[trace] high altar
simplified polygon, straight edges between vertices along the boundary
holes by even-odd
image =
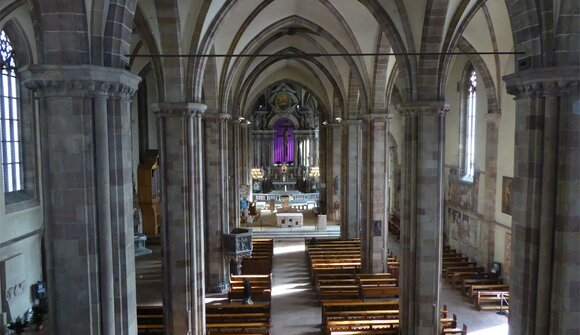
[[[267,92],[259,99],[255,110],[252,114],[252,134],[253,166],[260,170],[259,178],[254,177],[251,183],[255,202],[268,204],[273,200],[277,204],[281,204],[281,196],[288,195],[290,199],[291,205],[315,206],[318,199],[319,133],[319,123],[316,99],[301,87],[294,88],[283,82]]]

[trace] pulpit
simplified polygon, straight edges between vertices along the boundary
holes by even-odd
[[[225,255],[231,258],[236,260],[237,265],[236,270],[237,274],[242,275],[242,261],[243,257],[251,257],[252,251],[252,231],[249,229],[240,228],[236,228],[229,233],[223,234],[223,241],[224,251]]]

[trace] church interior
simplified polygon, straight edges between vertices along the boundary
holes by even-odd
[[[573,0],[5,0],[0,2],[0,229],[0,334],[50,334],[299,335],[444,334],[579,335],[580,323],[580,2]]]

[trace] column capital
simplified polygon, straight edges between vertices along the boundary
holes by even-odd
[[[205,104],[198,103],[182,102],[161,102],[157,103],[153,103],[151,107],[152,111],[160,117],[187,117],[192,116],[201,118],[207,108]]]
[[[363,120],[359,119],[343,119],[340,123],[346,126],[355,125],[361,125]]]
[[[122,69],[91,65],[40,65],[34,64],[23,67],[19,72],[21,80],[26,87],[35,92],[38,97],[82,97],[105,96],[117,97],[124,99],[131,99],[137,90],[141,77]]]
[[[396,107],[400,112],[403,117],[414,116],[429,116],[434,114],[435,112],[439,114],[446,114],[449,110],[449,104],[447,104],[443,101],[413,101],[406,103],[397,105]]]
[[[342,123],[340,122],[328,122],[327,124],[324,124],[322,125],[328,127],[333,128],[338,128],[342,126]]]
[[[387,121],[391,119],[392,118],[392,114],[386,113],[369,113],[371,114],[366,114],[362,116],[363,120],[368,121]]]
[[[231,118],[231,115],[227,113],[221,113],[207,112],[203,114],[203,119],[206,120],[211,121],[224,122]]]
[[[539,97],[550,96],[564,96],[579,90],[580,84],[580,66],[565,66],[561,67],[535,68],[504,76],[503,79],[505,81],[508,94],[514,95],[515,99]]]

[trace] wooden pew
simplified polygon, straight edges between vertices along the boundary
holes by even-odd
[[[326,330],[326,334],[331,334],[338,331],[345,331],[368,330],[379,329],[377,330],[392,329],[398,329],[399,325],[399,319],[379,319],[377,320],[357,320],[335,321],[327,321]]]
[[[464,323],[462,328],[448,328],[443,330],[442,334],[445,335],[467,335],[467,327]]]
[[[137,306],[137,316],[138,334],[160,334],[164,332],[163,310],[163,306]]]
[[[399,335],[399,329],[397,328],[392,328],[390,329],[378,329],[366,330],[344,331],[332,331],[331,330],[330,335]]]
[[[358,283],[360,297],[363,301],[365,298],[390,297],[398,297],[400,293],[398,285],[398,280],[389,273],[378,273],[376,274],[357,274],[356,279]]]
[[[485,285],[498,284],[502,284],[501,280],[497,278],[467,278],[463,280],[461,292],[465,295],[469,295],[469,290],[472,285]]]
[[[365,302],[358,300],[340,300],[336,301],[322,300],[321,303],[321,311],[322,315],[323,329],[325,329],[326,325],[326,317],[327,313],[331,312],[346,311],[361,311],[384,310],[399,310],[399,301],[365,301]]]
[[[480,285],[471,285],[471,286],[468,293],[471,303],[475,303],[477,294],[480,291],[501,291],[508,292],[509,290],[509,285],[501,284],[482,284]]]
[[[265,335],[270,334],[270,304],[260,303],[249,305],[237,303],[231,303],[227,304],[206,304],[206,330],[209,335],[222,335],[247,334]]]
[[[263,301],[270,302],[271,298],[271,275],[232,275],[230,279],[230,286],[228,294],[228,300],[242,300],[244,291],[244,279],[247,279],[250,283],[252,288],[251,293],[251,297],[253,301]]]
[[[487,309],[500,310],[509,310],[509,291],[478,291],[477,294],[475,303],[478,310]]]
[[[455,287],[457,283],[461,287],[460,279],[467,278],[471,276],[475,276],[484,273],[484,267],[473,267],[469,266],[467,267],[453,267],[447,268],[446,276],[445,278],[447,282],[451,285]]]

